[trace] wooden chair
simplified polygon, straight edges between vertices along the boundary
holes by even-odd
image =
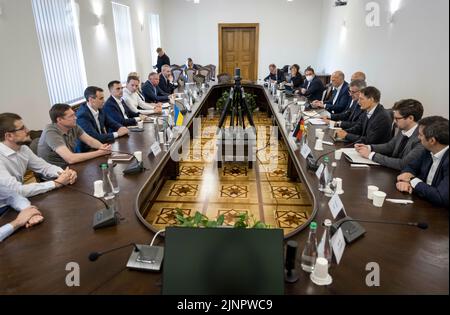
[[[196,74],[196,76],[195,74],[193,78],[194,82],[198,85],[196,86],[201,86],[202,84],[206,82],[206,76],[205,76],[201,74]]]
[[[197,70],[191,69],[187,69],[186,72],[187,82],[190,83],[194,82],[194,75],[196,74]]]
[[[197,74],[199,74],[203,76],[204,76],[206,81],[210,81],[210,70],[208,68],[204,67],[199,69]]]
[[[173,80],[174,82],[178,82],[178,80],[181,76],[182,78],[183,70],[182,68],[174,68],[173,70],[172,68],[172,72]]]
[[[204,67],[210,69],[210,79],[213,81],[215,81],[216,71],[216,66],[214,65],[210,64]]]
[[[228,73],[222,73],[217,76],[218,82],[220,84],[225,84],[230,83],[232,78],[231,77]]]

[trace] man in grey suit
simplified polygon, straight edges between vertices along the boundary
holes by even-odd
[[[387,143],[383,144],[367,146],[362,144],[355,145],[355,148],[362,157],[370,159],[386,167],[398,170],[402,170],[411,162],[421,157],[425,150],[418,137],[418,122],[423,116],[424,109],[421,103],[412,99],[406,99],[396,103],[393,108],[394,120],[400,132]]]

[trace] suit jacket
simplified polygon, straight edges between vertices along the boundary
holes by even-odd
[[[145,99],[145,102],[148,103],[169,102],[169,98],[168,95],[164,92],[163,92],[159,86],[154,87],[151,83],[150,81],[146,81],[142,89],[142,93]]]
[[[265,79],[265,81],[272,80],[278,82],[276,83],[280,83],[286,80],[285,79],[285,78],[283,70],[277,69],[277,73],[275,75],[270,73]]]
[[[163,92],[169,95],[173,94],[174,89],[175,91],[175,86],[171,83],[161,74],[160,76],[159,87]]]
[[[297,89],[302,87],[304,83],[303,77],[299,72],[296,77],[291,77],[290,82],[291,83],[293,84],[293,89]]]
[[[310,85],[308,80],[305,80],[303,87],[307,90],[305,94],[304,94],[308,99],[309,103],[315,100],[319,100],[319,102],[322,98],[323,92],[325,89],[324,85],[320,79],[316,76],[311,82]],[[309,84],[309,89],[308,87]]]
[[[170,65],[170,58],[165,54],[161,57],[158,55],[156,67],[157,68],[157,72],[160,73],[161,71],[162,66],[167,65],[171,66]]]
[[[400,132],[393,138],[387,143],[378,145],[372,145],[371,147],[373,152],[376,152],[372,160],[386,167],[401,171],[403,169],[411,162],[420,158],[425,150],[420,141],[418,135],[419,128],[417,127],[412,136],[408,140],[406,144],[403,148],[400,147],[402,142],[403,134]],[[399,157],[393,157],[395,152],[399,152]]]
[[[100,131],[95,120],[95,119],[86,103],[81,105],[77,112],[77,123],[87,134],[96,139],[102,143],[111,143],[115,141],[114,137],[113,132],[117,131],[122,126],[113,120],[107,115],[104,113],[103,109],[100,109],[98,118],[100,126]],[[87,152],[91,149],[83,142],[77,139],[77,143],[76,152]],[[106,131],[110,129],[110,132]]]
[[[424,181],[416,185],[414,192],[420,197],[427,200],[437,207],[449,207],[449,153],[448,149],[441,161],[441,162],[437,169],[431,186],[426,183],[426,180],[433,162],[431,154],[428,150],[424,152],[421,157],[411,162],[403,171],[403,173],[409,172]]]
[[[125,110],[125,114],[126,114],[128,118],[125,118],[119,106],[114,98],[111,95],[105,103],[104,110],[107,116],[118,123],[123,126],[132,126],[136,125],[136,121],[133,117],[139,117],[139,113],[135,113],[130,110],[124,101],[121,102]],[[110,128],[108,131],[112,131]]]
[[[359,103],[354,104],[350,107],[351,103],[352,105],[353,100],[351,100],[348,107],[347,108],[343,113],[335,114],[331,114],[331,120],[335,121],[339,121],[341,122],[340,127],[345,130],[350,128],[355,125],[360,118],[363,112],[360,107]]]
[[[362,115],[361,119],[359,119],[355,126],[347,130],[348,134],[345,139],[346,141],[351,142],[355,142],[359,140],[362,143],[369,145],[377,144],[381,144],[389,142],[391,138],[392,119],[388,112],[384,109],[383,105],[379,104],[378,105],[375,110],[370,119],[367,118],[367,114],[365,111]]]
[[[333,97],[332,97],[327,101],[324,103],[325,107],[325,109],[331,113],[339,114],[345,111],[349,105],[351,100],[351,97],[349,93],[349,84],[345,81],[339,93],[335,103],[333,105]]]

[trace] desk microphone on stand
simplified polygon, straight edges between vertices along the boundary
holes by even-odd
[[[368,220],[358,219],[354,219],[348,216],[347,216],[342,219],[334,223],[331,227],[331,233],[334,234],[342,227],[343,234],[347,244],[352,243],[367,232],[358,222],[365,223],[382,224],[407,226],[416,227],[424,230],[428,228],[428,224],[424,222],[408,222],[386,221]]]
[[[117,225],[120,221],[120,215],[116,210],[115,206],[111,207],[108,205],[104,199],[97,197],[91,194],[64,184],[57,181],[53,181],[69,189],[96,199],[102,202],[105,207],[104,209],[99,210],[95,212],[93,220],[93,228],[96,229],[113,226]]]
[[[143,161],[139,162],[135,156],[135,155],[128,152],[120,151],[111,151],[109,152],[116,153],[127,155],[132,157],[133,162],[130,163],[130,164],[123,172],[124,175],[129,175],[141,173],[146,170],[143,164]]]

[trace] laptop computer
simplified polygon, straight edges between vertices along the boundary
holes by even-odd
[[[163,278],[162,293],[168,295],[284,295],[284,286],[283,231],[279,229],[254,229],[222,228],[199,228],[167,227],[165,234],[165,253],[163,269]]]

